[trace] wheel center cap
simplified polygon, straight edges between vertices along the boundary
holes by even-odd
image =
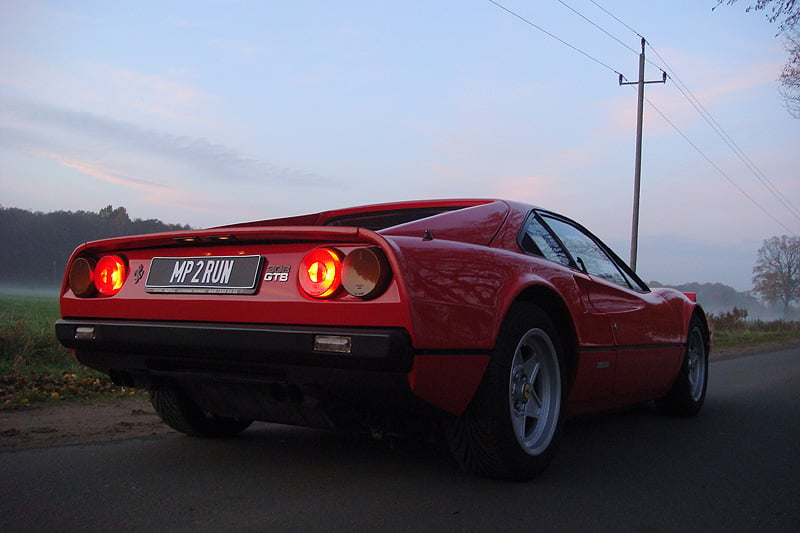
[[[532,388],[530,384],[526,383],[523,390],[523,395],[526,400],[530,398],[532,395]]]

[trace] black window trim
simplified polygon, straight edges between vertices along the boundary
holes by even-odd
[[[582,225],[567,217],[551,211],[536,208],[532,210],[526,218],[518,235],[518,245],[524,252],[544,259],[553,262],[542,255],[533,253],[524,246],[524,240],[530,220],[534,218],[550,233],[570,261],[569,266],[556,262],[555,263],[578,271],[583,272],[568,249],[546,221],[545,217],[551,217],[573,226],[589,237],[602,250],[621,273],[629,289],[638,293],[650,293],[650,289],[644,281],[623,261],[619,257],[615,252],[596,236]],[[634,282],[638,287],[630,287],[629,280]],[[614,283],[615,286],[625,287]]]
[[[521,249],[527,253],[569,268],[580,271],[579,267],[570,253],[561,240],[538,213],[552,214],[550,212],[539,209],[533,209],[526,218],[518,237],[518,243]],[[563,263],[549,259],[542,253],[537,254],[528,249],[524,246],[524,242],[531,219],[535,219],[550,235],[555,241],[561,249],[564,255],[569,261],[569,265],[564,265]]]

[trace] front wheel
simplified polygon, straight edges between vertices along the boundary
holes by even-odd
[[[656,405],[661,412],[670,416],[691,417],[697,415],[703,405],[707,390],[708,370],[708,331],[702,320],[696,314],[690,321],[685,355],[681,368],[671,389],[666,396],[656,401]]]
[[[513,306],[502,326],[493,355],[478,391],[464,414],[452,420],[448,428],[448,441],[454,457],[467,471],[489,477],[517,480],[528,480],[540,473],[551,461],[560,435],[566,398],[566,376],[559,337],[551,320],[538,306],[528,304]]]
[[[150,401],[156,412],[162,420],[173,429],[191,436],[202,437],[229,437],[239,434],[252,424],[252,420],[223,417],[204,411],[189,398],[179,390],[170,388],[151,391],[150,396]]]

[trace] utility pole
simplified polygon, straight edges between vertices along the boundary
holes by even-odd
[[[663,72],[662,80],[644,81],[645,59],[645,47],[646,41],[643,37],[641,40],[641,53],[639,56],[639,74],[637,82],[623,82],[623,77],[621,73],[619,79],[619,85],[638,85],[637,127],[636,140],[635,169],[633,211],[631,238],[631,246],[630,267],[635,273],[636,267],[638,244],[639,206],[641,171],[642,137],[644,93],[644,85],[652,83],[665,83],[667,78],[666,72]]]

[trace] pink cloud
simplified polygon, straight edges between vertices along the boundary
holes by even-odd
[[[92,178],[124,187],[142,193],[141,199],[149,204],[173,208],[178,207],[211,213],[218,207],[218,203],[200,195],[193,191],[177,189],[132,176],[109,168],[101,163],[85,161],[66,157],[60,154],[43,152],[32,152],[34,156],[51,160],[62,166],[76,171]]]
[[[151,114],[172,119],[183,118],[190,116],[199,104],[207,98],[203,92],[191,87],[158,76],[136,72],[131,70],[112,67],[101,67],[105,72],[115,90],[119,94],[134,107]]]
[[[162,185],[130,176],[126,176],[116,172],[111,171],[102,167],[102,165],[68,158],[60,154],[41,152],[33,152],[33,155],[54,161],[62,166],[75,170],[81,173],[100,180],[142,191],[162,193],[169,188]]]

